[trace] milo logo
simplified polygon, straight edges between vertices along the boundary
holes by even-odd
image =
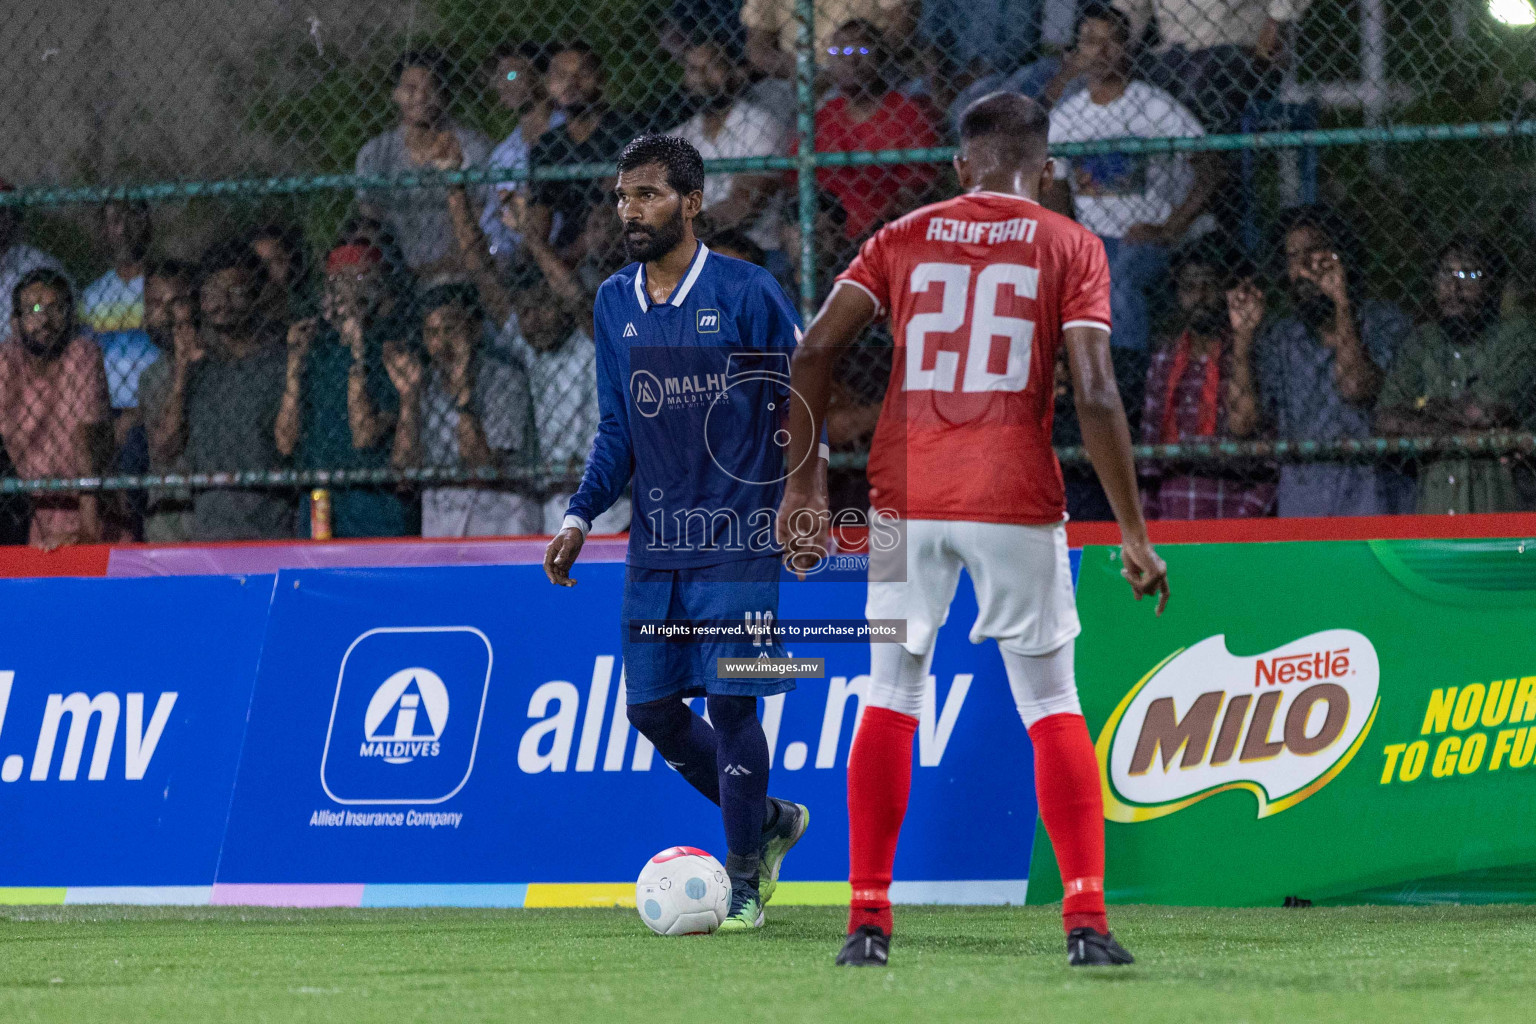
[[[1136,822],[1159,818],[1226,790],[1247,790],[1257,799],[1257,818],[1277,814],[1310,797],[1340,773],[1358,751],[1376,716],[1380,672],[1375,648],[1365,636],[1352,630],[1335,629],[1312,634],[1265,653],[1241,656],[1228,652],[1225,636],[1213,636],[1167,657],[1126,694],[1107,722],[1096,743],[1104,783],[1105,817],[1111,821]]]

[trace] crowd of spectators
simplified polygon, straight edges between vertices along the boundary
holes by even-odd
[[[275,470],[498,469],[514,477],[499,482],[335,487],[327,497],[334,537],[506,535],[554,531],[598,422],[590,303],[599,283],[625,262],[604,179],[542,179],[400,189],[364,179],[341,230],[323,241],[277,222],[216,243],[195,264],[157,258],[152,212],[143,202],[109,202],[99,210],[98,240],[107,270],[79,294],[56,258],[23,243],[19,210],[0,208],[0,474],[28,478]],[[1058,161],[1042,202],[1098,233],[1111,261],[1115,364],[1133,426],[1143,442],[1420,436],[1533,427],[1536,331],[1504,302],[1509,265],[1484,238],[1450,239],[1424,270],[1426,309],[1411,312],[1367,294],[1355,231],[1319,206],[1289,210],[1270,252],[1242,253],[1224,197],[1233,191],[1224,158],[1184,153],[1106,153]],[[1051,108],[1054,143],[1237,131],[1245,108],[1275,97],[1289,34],[1307,0],[987,0],[830,0],[815,6],[818,150],[923,149],[948,143],[964,105],[998,88],[1026,92]],[[796,145],[794,0],[675,0],[659,35],[681,85],[654,93],[639,114],[616,105],[601,53],[587,42],[504,44],[484,64],[489,91],[517,126],[499,143],[451,116],[460,83],[448,55],[426,48],[403,53],[389,74],[395,124],[360,147],[354,169],[365,179],[486,167],[508,172],[573,163],[608,163],[642,130],[684,136],[709,160],[793,155]],[[1142,478],[1149,516],[1170,518],[1494,511],[1536,507],[1536,473],[1515,455],[1435,459],[1397,469],[1369,463],[1149,463]],[[309,536],[310,496],[271,485],[0,497],[0,540],[41,545],[137,538],[159,542]],[[939,164],[916,162],[820,168],[816,177],[817,295],[859,244],[886,222],[942,194]],[[707,177],[700,235],[718,252],[762,264],[798,295],[801,237],[792,176],[763,169]],[[829,421],[834,443],[857,446],[881,397],[867,368],[839,385]],[[1069,509],[1081,519],[1109,513],[1090,473],[1068,471]],[[1058,371],[1058,444],[1076,440],[1063,374]],[[623,531],[630,512],[624,501],[595,526]]]

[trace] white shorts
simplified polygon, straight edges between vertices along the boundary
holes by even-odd
[[[971,574],[979,611],[968,637],[973,644],[990,637],[1011,652],[1029,656],[1048,654],[1077,636],[1080,630],[1071,575],[1065,524],[1027,525],[931,520],[900,520],[889,524],[884,533],[902,538],[904,543],[878,545],[872,529],[866,616],[871,619],[902,619],[907,622],[905,648],[919,657],[931,651],[938,630],[946,621],[962,566]],[[904,552],[906,564],[903,576],[901,561]]]

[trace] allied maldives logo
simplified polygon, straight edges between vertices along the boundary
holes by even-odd
[[[1103,775],[1106,819],[1129,823],[1158,819],[1222,792],[1244,789],[1256,798],[1259,819],[1277,814],[1313,796],[1342,772],[1361,747],[1377,714],[1380,673],[1376,651],[1367,637],[1353,630],[1335,629],[1315,633],[1259,655],[1239,656],[1228,651],[1225,636],[1213,636],[1171,655],[1142,678],[1115,709],[1095,744]]]
[[[492,647],[484,633],[470,626],[373,628],[352,642],[342,659],[321,768],[321,784],[329,797],[340,804],[442,803],[460,791],[472,773],[492,666]]]
[[[382,683],[369,703],[364,721],[364,737],[360,756],[376,756],[391,764],[408,764],[416,757],[439,756],[440,740],[446,726],[450,708],[450,699],[443,680],[428,668],[412,667],[396,673]]]

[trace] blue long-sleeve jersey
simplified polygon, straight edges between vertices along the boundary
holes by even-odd
[[[578,490],[567,511],[589,523],[616,500],[633,477],[633,513],[627,561],[634,566],[665,569],[705,566],[778,553],[772,527],[790,468],[786,463],[790,360],[801,333],[797,313],[777,282],[761,267],[714,253],[700,243],[690,269],[665,304],[653,304],[646,290],[643,264],[632,264],[609,278],[598,291],[594,311],[600,425]]]

